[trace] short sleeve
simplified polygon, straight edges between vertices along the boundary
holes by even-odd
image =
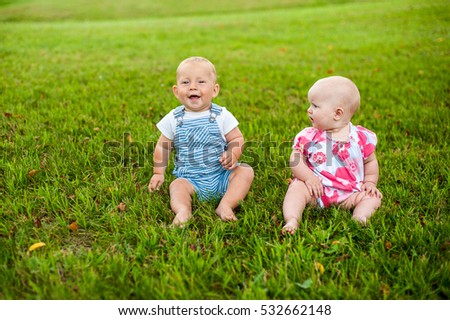
[[[224,136],[239,125],[239,123],[237,119],[233,116],[231,112],[229,112],[225,107],[221,107],[223,108],[222,112],[221,117],[218,117],[218,119],[221,118],[220,121],[222,125],[222,132]]]
[[[173,114],[173,109],[172,111],[168,113],[165,117],[158,122],[156,126],[164,136],[171,140],[175,139],[174,138],[175,132],[176,121]]]
[[[317,131],[313,128],[312,127],[308,127],[299,132],[294,139],[292,149],[297,151],[301,153],[306,156],[308,155],[308,148],[315,136]]]
[[[377,137],[375,133],[361,126],[356,126],[358,137],[359,138],[358,145],[360,146],[363,156],[364,160],[368,158],[375,151],[377,143]]]

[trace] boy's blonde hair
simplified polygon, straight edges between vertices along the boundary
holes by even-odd
[[[199,56],[192,56],[194,57],[190,57],[182,61],[181,62],[178,67],[176,73],[177,78],[178,78],[180,69],[184,64],[191,63],[205,63],[211,68],[211,72],[213,76],[214,80],[214,82],[217,82],[217,75],[215,67],[213,63],[212,63],[207,59],[203,57]]]

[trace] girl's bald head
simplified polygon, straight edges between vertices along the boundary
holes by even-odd
[[[356,111],[360,105],[360,95],[359,91],[357,87],[350,79],[340,76],[333,76],[331,77],[323,78],[314,83],[314,84],[309,91],[308,95],[313,94],[318,94],[327,96],[327,98],[331,99],[336,102],[336,107],[342,108],[345,112],[351,118]]]

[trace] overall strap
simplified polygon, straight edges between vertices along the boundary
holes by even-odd
[[[221,114],[223,108],[213,103],[212,104],[210,112],[210,117],[209,121],[212,122],[214,122],[217,116]]]
[[[182,126],[183,122],[183,118],[185,111],[185,110],[184,106],[178,106],[174,111],[174,116],[177,122],[176,126]]]

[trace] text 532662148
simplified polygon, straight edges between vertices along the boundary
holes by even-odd
[[[260,316],[272,316],[276,315],[283,316],[304,316],[325,315],[331,315],[331,305],[292,305],[294,306],[288,305],[261,305],[260,312]]]

